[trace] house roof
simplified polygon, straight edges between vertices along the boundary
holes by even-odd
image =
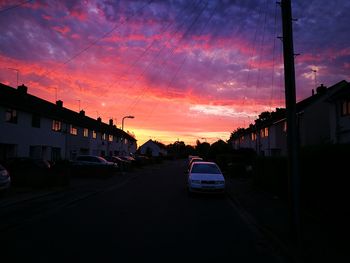
[[[336,99],[340,97],[350,97],[350,83],[344,80],[343,80],[327,88],[321,84],[320,88],[317,93],[300,101],[296,103],[296,109],[297,113],[301,112],[319,100],[326,98],[329,101]],[[286,110],[281,108],[281,111],[277,114],[272,113],[271,119],[269,119],[260,123],[259,126],[261,128],[267,127],[274,123],[278,122],[286,118]],[[253,131],[257,127],[254,125],[242,130],[241,130],[236,134],[232,137],[237,140],[240,136],[245,135]]]
[[[300,112],[314,103],[318,100],[323,98],[330,97],[334,96],[334,94],[338,94],[340,92],[346,92],[347,89],[343,89],[347,86],[349,86],[348,82],[344,80],[341,81],[327,88],[323,86],[325,88],[324,89],[317,93],[297,103],[297,112]],[[322,86],[323,85],[319,86],[322,87]]]
[[[146,145],[150,143],[152,143],[156,145],[160,148],[162,149],[166,149],[166,147],[163,143],[156,141],[152,141],[154,140],[150,139],[142,145],[139,147],[141,148]]]
[[[126,138],[132,141],[136,141],[137,140],[127,133],[117,128],[113,125],[107,124],[84,115],[84,110],[79,113],[63,107],[63,102],[59,101],[55,104],[42,99],[33,95],[27,93],[27,87],[23,85],[18,87],[17,89],[11,87],[0,83],[0,105],[22,111],[37,114],[49,118],[86,128],[92,129],[99,132],[104,132],[113,135]]]
[[[342,86],[342,88],[334,92],[328,99],[328,101],[334,101],[339,99],[350,98],[350,83],[345,81],[343,81],[338,83],[338,86]]]

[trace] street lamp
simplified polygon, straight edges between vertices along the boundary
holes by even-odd
[[[122,119],[122,131],[124,127],[124,119],[127,118],[131,118],[132,119],[136,117],[132,116],[128,115],[130,116],[124,116]]]

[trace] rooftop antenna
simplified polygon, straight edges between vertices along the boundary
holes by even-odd
[[[57,87],[54,87],[55,91],[55,101],[59,100],[58,99],[57,92]]]
[[[17,86],[18,88],[19,76],[19,69],[13,68],[8,68],[8,69],[16,71],[16,74],[17,78],[16,76],[17,82]]]
[[[314,74],[315,89],[316,87],[317,89],[317,70],[316,69],[312,69],[312,71]]]
[[[80,104],[81,102],[78,98],[77,102],[78,100],[79,111],[80,113],[81,105]]]

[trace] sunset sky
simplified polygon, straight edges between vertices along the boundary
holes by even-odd
[[[231,132],[240,127],[247,127],[263,111],[271,111],[278,107],[284,107],[282,43],[277,37],[282,35],[280,7],[273,0],[220,1],[208,0],[110,0],[14,1],[0,0],[0,82],[16,88],[17,82],[16,74],[18,69],[19,83],[28,86],[28,92],[51,102],[60,99],[67,108],[77,111],[84,109],[87,115],[93,118],[101,117],[106,124],[111,117],[117,126],[121,128],[123,116],[134,115],[135,119],[124,119],[124,129],[134,133],[139,145],[152,138],[166,144],[179,140],[194,145],[197,139],[211,143],[220,139],[227,140]],[[295,57],[297,101],[310,96],[313,88],[321,83],[330,86],[342,80],[350,81],[350,0],[330,1],[326,0],[314,1],[292,1],[293,17],[299,19],[293,24],[294,36],[294,52],[300,54]]]

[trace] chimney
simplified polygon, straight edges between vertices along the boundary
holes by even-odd
[[[27,86],[26,86],[23,84],[19,86],[18,85],[17,89],[20,94],[27,94],[27,90],[28,90]]]
[[[78,113],[82,116],[85,116],[85,112],[86,111],[82,110]]]
[[[63,101],[59,100],[57,102],[56,100],[56,104],[59,108],[63,108]]]
[[[109,125],[112,126],[113,126],[113,119],[109,119]]]
[[[327,87],[322,84],[316,89],[317,94],[322,94],[326,92],[327,88]]]
[[[98,117],[97,120],[100,124],[102,121],[101,117]]]

